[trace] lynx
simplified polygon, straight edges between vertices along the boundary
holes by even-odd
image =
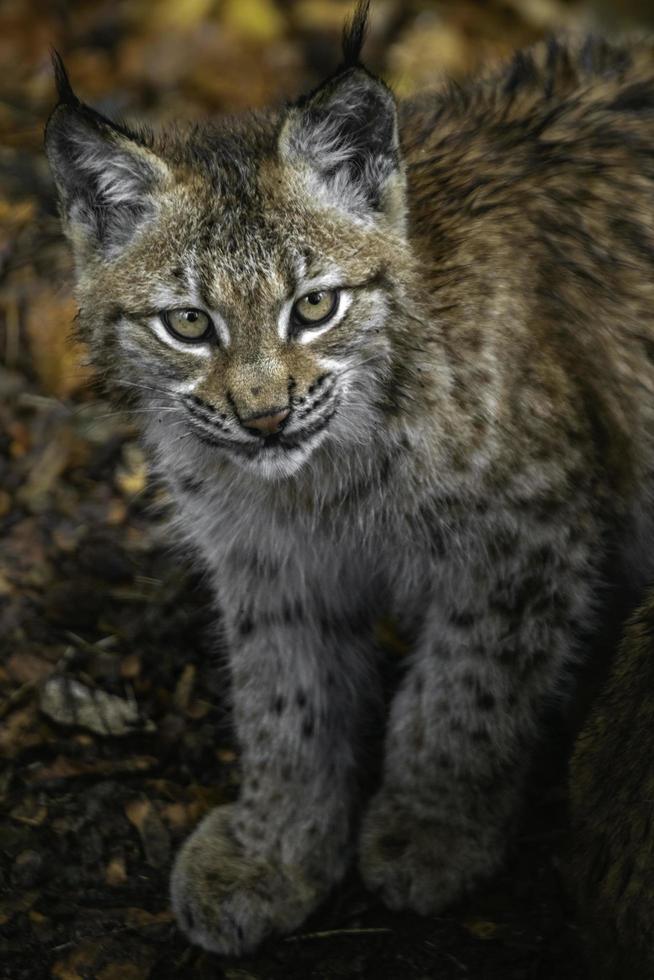
[[[593,977],[603,980],[647,980],[654,975],[654,827],[652,820],[654,793],[654,594],[650,589],[647,600],[631,620],[606,683],[578,738],[570,770],[571,837],[570,858],[566,863],[569,883],[577,901],[587,935]]]
[[[179,924],[193,942],[223,954],[245,954],[268,936],[296,929],[356,860],[364,881],[389,907],[433,914],[462,895],[501,863],[543,714],[567,690],[569,671],[597,617],[607,576],[623,566],[640,582],[648,575],[654,457],[654,65],[648,45],[553,39],[479,80],[400,102],[360,61],[367,7],[363,3],[346,31],[342,66],[321,85],[293,104],[207,125],[155,134],[109,120],[79,100],[58,64],[59,102],[47,125],[46,146],[76,264],[79,327],[110,395],[140,413],[144,441],[175,502],[174,527],[208,568],[229,647],[234,722],[241,753],[242,784],[238,801],[210,812],[179,852],[172,874],[172,901]],[[377,623],[390,616],[410,648],[391,692]]]

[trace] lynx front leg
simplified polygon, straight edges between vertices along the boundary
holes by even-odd
[[[269,934],[288,932],[299,925],[345,872],[350,856],[351,819],[355,803],[354,744],[361,707],[357,688],[365,670],[365,638],[348,619],[281,602],[274,610],[251,610],[233,620],[234,648],[232,667],[235,720],[242,751],[243,784],[238,802],[211,812],[182,848],[172,875],[172,900],[179,923],[192,940],[211,951],[234,955],[252,950]]]
[[[384,781],[364,820],[360,844],[361,870],[367,884],[393,909],[409,908],[423,914],[434,913],[458,898],[476,881],[494,871],[502,859],[508,828],[520,800],[522,779],[539,713],[548,694],[556,692],[572,652],[574,627],[588,620],[588,588],[573,568],[562,568],[555,551],[541,547],[536,555],[494,577],[483,594],[471,589],[465,605],[454,597],[445,605],[433,603],[412,668],[392,704],[387,740]]]

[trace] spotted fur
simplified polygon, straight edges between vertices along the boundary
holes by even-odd
[[[61,101],[48,124],[47,145],[77,266],[80,327],[111,393],[142,413],[144,440],[176,500],[175,528],[201,555],[212,577],[228,638],[236,728],[242,751],[243,785],[238,802],[207,817],[179,854],[172,877],[172,898],[179,924],[196,943],[223,953],[243,953],[267,935],[295,928],[342,875],[356,850],[364,880],[392,907],[435,913],[494,870],[501,860],[541,712],[563,692],[568,670],[596,616],[609,555],[616,556],[639,582],[648,574],[654,439],[654,67],[648,46],[555,41],[518,55],[507,68],[476,81],[400,103],[358,61],[365,11],[361,9],[345,65],[296,105],[196,129],[155,135],[115,125],[80,103],[61,74]],[[371,800],[363,791],[370,762],[364,746],[383,709],[384,655],[375,641],[375,622],[391,614],[413,642],[385,719],[383,775]],[[279,327],[294,298],[318,284],[343,287],[348,307],[335,325],[304,342]],[[163,335],[159,310],[199,306],[223,326],[210,344],[186,349]],[[246,428],[248,419],[290,409],[280,431],[266,440]]]
[[[654,756],[651,748],[654,729],[654,597],[650,591],[647,600],[630,622],[607,681],[578,738],[570,770],[571,842],[566,868],[569,885],[576,898],[585,929],[592,976],[602,980],[649,980],[654,974]]]

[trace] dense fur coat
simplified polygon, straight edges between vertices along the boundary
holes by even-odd
[[[605,687],[577,741],[570,774],[571,823],[572,831],[568,879],[578,903],[588,935],[587,947],[591,957],[592,977],[598,980],[650,980],[654,975],[654,759],[652,744],[654,736],[654,593],[632,619]]]
[[[356,852],[364,880],[391,907],[436,912],[498,866],[520,798],[521,782],[542,711],[559,693],[600,600],[607,557],[617,555],[639,581],[647,574],[654,445],[654,65],[647,45],[616,48],[598,41],[542,44],[490,77],[397,105],[388,89],[358,63],[363,24],[360,10],[339,72],[295,105],[187,132],[151,135],[115,125],[79,102],[60,71],[60,102],[47,127],[47,147],[76,261],[80,327],[108,390],[140,413],[145,440],[176,501],[176,526],[209,568],[229,643],[235,724],[242,751],[243,784],[238,802],[212,812],[183,847],[173,872],[172,897],[179,923],[194,941],[229,954],[253,949],[266,935],[296,928],[343,874]],[[363,748],[383,709],[384,659],[373,630],[380,616],[391,614],[409,638],[412,650],[385,717],[383,775],[370,800],[362,790],[368,764]],[[333,303],[318,325],[299,318],[299,310]]]

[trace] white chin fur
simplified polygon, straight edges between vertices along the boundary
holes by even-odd
[[[269,451],[263,451],[250,460],[242,457],[230,457],[234,463],[248,472],[268,480],[273,480],[289,478],[298,472],[307,461],[326,436],[326,432],[321,432],[301,446],[290,450],[280,448]]]
[[[263,453],[253,459],[235,458],[235,462],[248,472],[269,480],[282,479],[292,476],[301,468],[311,454],[311,446],[307,449],[287,451],[280,450],[273,453]]]

